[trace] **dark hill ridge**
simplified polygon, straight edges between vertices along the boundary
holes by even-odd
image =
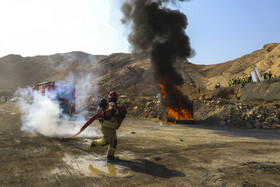
[[[131,54],[118,53],[105,56],[100,55],[96,56],[81,52],[71,52],[46,56],[22,57],[19,55],[10,55],[0,58],[0,92],[8,91],[13,92],[19,87],[29,86],[42,81],[51,80],[57,81],[62,79],[71,72],[75,74],[92,73],[97,79],[100,90],[106,92],[113,89],[125,94],[153,94],[158,93],[156,83],[153,82],[153,77],[150,68],[150,57],[147,53]],[[195,65],[185,60],[181,63],[176,63],[176,68],[182,75],[185,81],[183,87],[189,87],[209,89],[213,89],[215,85],[219,82],[226,87],[229,79],[248,76],[248,75],[255,65],[259,68],[260,72],[263,73],[271,70],[273,74],[280,76],[280,43],[266,44],[262,49],[258,50],[234,60],[219,64],[209,65]]]

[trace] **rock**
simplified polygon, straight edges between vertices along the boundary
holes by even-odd
[[[253,125],[251,123],[247,122],[245,124],[245,128],[249,129],[253,128]]]
[[[259,129],[263,126],[262,125],[261,123],[257,121],[255,124],[255,128]]]
[[[271,129],[273,127],[267,123],[266,123],[262,125],[262,128],[265,129]]]
[[[280,108],[280,105],[278,104],[273,105],[277,108]]]
[[[279,118],[275,117],[273,118],[272,118],[271,122],[274,123],[279,124],[280,122]]]
[[[274,124],[273,127],[279,129],[280,129],[280,124]]]
[[[119,97],[125,99],[129,97],[125,95],[124,95],[122,95]]]
[[[154,157],[153,159],[157,161],[160,161],[162,159],[159,157]]]
[[[220,121],[219,122],[219,126],[223,127],[224,126],[226,125],[226,121],[222,121],[224,120]]]

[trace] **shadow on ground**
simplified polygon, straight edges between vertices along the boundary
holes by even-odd
[[[183,177],[187,176],[183,173],[179,171],[175,170],[171,170],[165,167],[164,165],[155,163],[150,161],[146,159],[137,159],[134,161],[124,160],[120,160],[116,162],[114,162],[114,164],[122,166],[128,168],[132,171],[150,175],[156,177],[166,178],[179,177]]]

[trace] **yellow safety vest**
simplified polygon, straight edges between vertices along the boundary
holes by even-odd
[[[110,119],[106,120],[105,120],[100,124],[104,127],[113,128],[116,128],[117,124],[117,120],[116,117],[111,115],[111,110],[108,111],[104,113],[106,114],[103,115],[111,116]],[[115,103],[113,102],[109,102],[109,107],[111,106],[115,106]],[[118,110],[117,113],[115,114],[118,114]]]

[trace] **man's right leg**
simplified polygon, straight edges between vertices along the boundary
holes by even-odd
[[[95,140],[93,140],[89,147],[89,151],[91,152],[93,151],[94,147],[104,146],[109,144],[108,141],[108,136],[106,130],[102,127],[101,129],[103,134],[103,138]]]
[[[93,140],[89,147],[89,151],[92,152],[95,146],[96,147],[108,145],[107,141],[103,138],[101,139]]]

